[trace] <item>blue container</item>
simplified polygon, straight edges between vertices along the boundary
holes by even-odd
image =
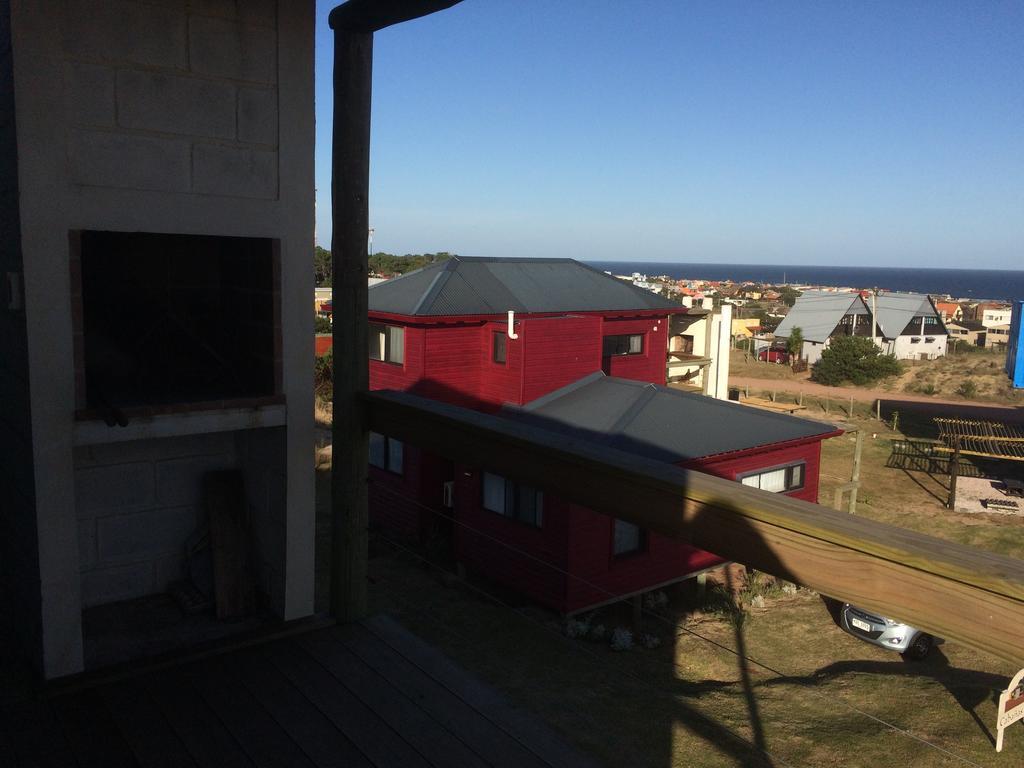
[[[1012,303],[1012,313],[1006,361],[1006,371],[1010,378],[1014,388],[1024,388],[1024,333],[1021,328],[1024,324],[1024,301],[1017,300]]]

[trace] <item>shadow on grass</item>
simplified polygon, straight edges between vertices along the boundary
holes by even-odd
[[[1010,680],[1000,675],[953,667],[940,646],[936,646],[926,659],[915,661],[894,660],[890,661],[861,660],[836,662],[822,667],[807,676],[783,676],[768,681],[766,685],[788,684],[801,685],[816,685],[844,675],[855,673],[917,678],[928,677],[944,687],[964,711],[971,715],[980,729],[994,746],[995,739],[985,722],[980,718],[975,710],[981,703],[990,702],[995,708],[1000,694]],[[822,596],[822,601],[836,625],[840,627],[842,602]]]

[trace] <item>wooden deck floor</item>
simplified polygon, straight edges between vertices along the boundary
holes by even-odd
[[[20,703],[0,715],[0,766],[100,766],[104,768],[164,766],[488,766],[588,766],[594,763],[570,747],[539,721],[519,710],[389,618],[380,615],[359,624],[328,628],[135,676],[125,680]]]

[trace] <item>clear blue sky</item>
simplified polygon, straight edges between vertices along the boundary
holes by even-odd
[[[399,253],[442,250],[480,256],[566,256],[586,259],[1024,268],[1024,1],[938,2],[680,2],[668,0],[467,0],[451,10],[376,33],[370,205],[375,250]],[[317,242],[330,246],[330,154],[332,39],[325,20],[335,2],[317,2]]]

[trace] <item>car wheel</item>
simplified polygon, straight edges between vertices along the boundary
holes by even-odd
[[[907,648],[901,655],[906,660],[918,661],[925,659],[930,653],[934,645],[934,640],[932,636],[924,633],[918,633]]]

